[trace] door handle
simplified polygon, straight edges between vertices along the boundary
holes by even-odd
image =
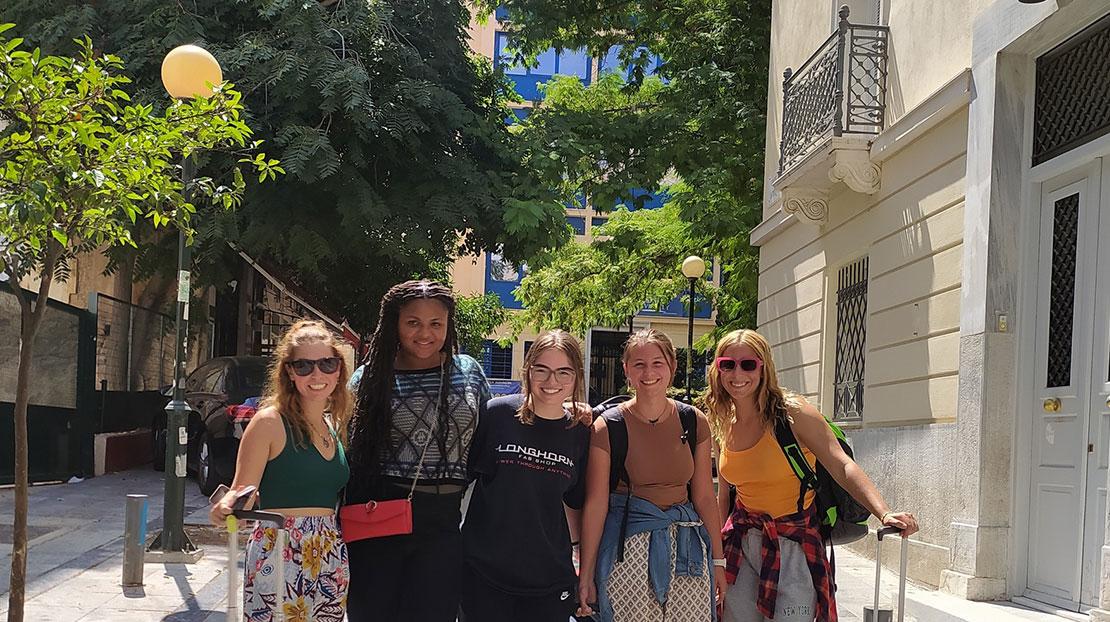
[[[1044,399],[1043,404],[1043,409],[1045,412],[1054,413],[1059,411],[1061,407],[1061,403],[1060,398],[1054,397]]]

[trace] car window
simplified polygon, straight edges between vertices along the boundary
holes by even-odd
[[[223,391],[223,381],[225,369],[222,367],[216,367],[204,379],[200,384],[198,391],[205,393],[219,393]]]
[[[201,366],[196,369],[187,377],[185,385],[187,392],[194,392],[199,391],[202,384],[215,369],[212,365],[208,364]]]
[[[268,369],[265,360],[254,362],[240,362],[239,367],[239,385],[236,387],[247,394],[254,396],[261,395],[266,382]]]

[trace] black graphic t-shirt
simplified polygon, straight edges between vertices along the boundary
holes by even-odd
[[[571,418],[548,420],[535,417],[532,425],[524,425],[516,417],[523,395],[493,398],[480,419],[471,449],[469,465],[471,476],[477,480],[463,528],[466,558],[470,567],[494,587],[511,594],[534,595],[575,589],[577,580],[572,558],[572,547],[563,503],[577,509],[583,505],[586,462],[589,445],[590,427],[571,422]]]

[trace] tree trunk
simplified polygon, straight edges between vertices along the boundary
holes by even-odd
[[[8,266],[9,284],[19,303],[21,323],[14,417],[14,434],[15,456],[14,464],[15,500],[13,527],[13,539],[9,591],[8,622],[24,622],[27,554],[27,525],[29,498],[28,431],[27,415],[30,396],[29,381],[32,369],[34,340],[48,304],[49,290],[53,279],[55,268],[63,249],[51,239],[41,270],[38,295],[33,303],[21,288],[19,275]]]
[[[21,325],[14,419],[14,432],[15,454],[14,466],[15,488],[13,534],[8,615],[9,622],[24,622],[27,551],[27,526],[29,486],[28,447],[28,425],[27,416],[30,393],[29,380],[31,370],[34,338],[38,328],[38,313],[30,314],[24,309],[21,313]],[[35,306],[47,304],[42,300],[37,300]],[[19,287],[18,282],[12,287]]]

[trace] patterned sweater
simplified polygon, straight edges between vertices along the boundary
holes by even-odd
[[[419,484],[468,484],[468,457],[470,445],[480,414],[490,397],[489,387],[480,364],[469,355],[455,355],[447,380],[442,389],[445,394],[448,414],[446,427],[436,424],[436,406],[441,384],[440,368],[395,371],[391,400],[392,418],[390,441],[380,458],[380,476],[411,482],[431,432],[435,432],[421,468]],[[360,365],[351,376],[350,385],[356,393],[365,368]],[[368,474],[352,472],[351,479],[365,479]],[[356,485],[349,488],[364,488]]]

